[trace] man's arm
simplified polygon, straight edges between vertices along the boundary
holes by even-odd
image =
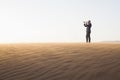
[[[87,26],[84,22],[84,26],[87,27]]]
[[[85,27],[87,27],[87,25],[85,21],[83,22]]]

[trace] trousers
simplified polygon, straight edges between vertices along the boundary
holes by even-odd
[[[91,32],[86,32],[86,42],[88,43],[89,42],[90,44],[91,40],[91,37],[90,36]]]

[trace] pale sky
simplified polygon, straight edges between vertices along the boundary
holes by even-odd
[[[120,21],[119,23],[120,17],[120,0],[0,0],[0,43],[13,42],[85,42],[85,35],[86,29],[83,25],[83,21],[87,20],[91,20],[93,27],[92,25],[92,30],[91,37],[93,42],[104,41],[111,41],[120,40]]]

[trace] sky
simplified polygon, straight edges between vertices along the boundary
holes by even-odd
[[[0,0],[0,43],[19,42],[85,42],[86,29],[83,25],[83,21],[91,20],[92,26],[91,30],[91,34],[92,42],[107,41],[113,41],[120,40],[120,21],[119,23],[120,17],[120,0]]]

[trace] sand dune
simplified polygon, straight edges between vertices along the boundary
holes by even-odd
[[[0,47],[0,80],[120,80],[120,44],[110,44],[102,43],[104,44],[94,43],[90,44],[80,43],[59,43],[61,44],[56,43],[36,44],[38,43],[34,44],[1,44]]]

